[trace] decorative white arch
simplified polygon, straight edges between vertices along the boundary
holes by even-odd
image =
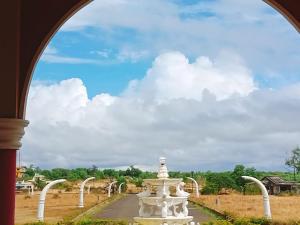
[[[108,189],[108,197],[111,197],[111,192],[112,184],[113,186],[116,182],[117,184],[117,181],[114,181],[110,183]]]
[[[272,218],[271,213],[269,197],[268,192],[266,188],[263,184],[262,182],[257,179],[253,177],[247,176],[242,176],[243,179],[252,181],[256,183],[259,187],[261,191],[263,196],[264,212],[265,216],[267,219],[271,219]]]
[[[120,194],[122,190],[122,185],[124,185],[124,182],[120,184],[118,188],[118,193]]]
[[[199,186],[196,180],[190,177],[187,177],[187,179],[191,180],[195,185],[195,192],[197,199],[199,196]]]
[[[87,182],[91,180],[95,179],[95,177],[92,177],[88,178],[81,183],[80,190],[79,202],[79,206],[77,207],[82,208],[84,207],[84,195],[83,197],[84,193],[84,187]]]
[[[37,216],[39,221],[44,221],[44,214],[45,200],[47,192],[52,186],[66,181],[65,179],[58,179],[60,180],[56,180],[49,183],[44,187],[40,195],[38,210]]]

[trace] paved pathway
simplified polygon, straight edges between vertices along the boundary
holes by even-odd
[[[94,216],[97,218],[106,218],[120,219],[127,220],[131,222],[133,222],[132,218],[136,216],[138,216],[138,201],[137,196],[133,194],[129,194],[129,195],[119,200],[112,203],[103,209],[98,213]],[[204,212],[196,206],[191,203],[190,202],[188,206],[189,210],[189,215],[193,216],[195,222],[205,222],[215,219],[211,216]]]

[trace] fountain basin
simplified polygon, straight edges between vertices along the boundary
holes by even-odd
[[[158,202],[165,201],[166,201],[168,205],[177,205],[182,203],[186,201],[187,201],[187,197],[178,197],[168,196],[164,198],[162,197],[140,197],[139,199],[145,204],[153,206],[156,206]]]
[[[143,183],[146,185],[157,186],[164,186],[162,185],[171,186],[176,186],[182,182],[182,179],[181,178],[175,179],[163,178],[159,178],[161,179],[145,179]]]

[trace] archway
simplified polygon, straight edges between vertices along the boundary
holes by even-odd
[[[92,1],[89,0],[66,0],[62,3],[60,0],[45,2],[35,0],[27,1],[16,0],[4,2],[0,8],[1,26],[7,32],[0,37],[1,49],[0,61],[3,74],[0,79],[0,102],[1,106],[0,117],[0,126],[1,132],[0,141],[1,151],[0,155],[3,162],[0,168],[1,176],[6,178],[0,190],[0,200],[2,204],[0,217],[3,223],[9,225],[13,224],[14,212],[14,197],[16,154],[15,150],[19,148],[19,142],[24,134],[23,130],[27,123],[23,121],[28,89],[34,67],[42,51],[50,39],[64,22],[82,7]],[[278,10],[289,19],[292,24],[299,30],[300,28],[300,10],[299,1],[295,0],[268,0],[267,2]],[[22,120],[15,120],[18,118]]]

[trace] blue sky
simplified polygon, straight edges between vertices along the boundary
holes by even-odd
[[[143,77],[146,71],[151,65],[151,59],[143,59],[136,62],[126,61],[122,62],[115,59],[115,56],[119,50],[118,47],[113,44],[103,42],[97,38],[92,40],[91,38],[80,32],[58,32],[51,41],[49,48],[53,48],[65,57],[78,58],[80,63],[72,62],[68,63],[58,62],[51,62],[40,60],[34,74],[34,80],[54,82],[74,77],[80,78],[88,88],[89,97],[92,97],[101,92],[107,92],[116,95],[120,94],[127,86],[130,80]],[[131,33],[122,30],[121,33],[125,32],[120,39],[124,40],[129,39]],[[96,29],[90,29],[87,33],[91,32],[95,35],[101,35],[103,31]],[[80,62],[85,59],[93,62]]]
[[[263,2],[258,0],[253,3],[238,3],[232,0],[226,2],[234,7],[233,13],[225,11],[226,9],[219,9],[217,5],[225,5],[224,1],[193,1],[166,1],[169,9],[155,11],[155,7],[167,5],[158,0],[150,7],[149,19],[164,20],[164,12],[166,18],[177,23],[185,28],[174,27],[170,24],[154,27],[146,21],[147,14],[141,19],[140,24],[135,21],[122,22],[122,17],[126,17],[131,11],[138,7],[138,3],[128,5],[128,10],[125,3],[118,7],[121,12],[119,20],[110,23],[106,20],[119,16],[106,14],[95,22],[93,14],[101,13],[102,5],[108,4],[107,9],[114,6],[97,0],[79,13],[89,14],[90,18],[84,17],[85,23],[82,27],[79,22],[82,18],[78,15],[71,19],[51,40],[49,48],[55,51],[52,55],[64,58],[71,58],[69,62],[45,60],[39,61],[34,76],[34,80],[40,80],[57,81],[74,77],[80,78],[87,85],[89,96],[93,97],[100,92],[106,92],[116,95],[121,93],[132,79],[142,79],[153,60],[161,52],[171,50],[178,50],[187,55],[191,60],[200,55],[206,55],[212,57],[221,49],[230,49],[242,56],[253,72],[256,80],[261,87],[279,87],[299,80],[299,40],[297,32],[279,13]],[[248,33],[254,38],[253,43],[249,43],[242,30],[249,28]],[[197,22],[200,28],[192,33],[185,33],[186,29],[190,31],[188,27],[197,29]],[[244,14],[244,21],[235,21]],[[209,29],[201,29],[212,24],[211,33]],[[278,24],[278,33],[272,24]],[[91,11],[98,6],[99,12]],[[286,65],[287,60],[291,61],[291,65]],[[141,7],[141,12],[148,9]],[[143,23],[147,24],[143,30]],[[263,27],[265,32],[260,33]],[[246,38],[245,42],[240,40]],[[250,10],[246,7],[250,5]],[[182,39],[178,41],[178,37]]]
[[[152,0],[95,0],[76,14],[66,22],[49,43],[36,67],[28,101],[27,116],[31,123],[24,141],[24,162],[36,164],[46,167],[64,166],[69,167],[96,165],[103,167],[125,167],[132,164],[138,165],[142,168],[150,168],[161,154],[172,160],[171,167],[175,169],[218,170],[233,168],[234,164],[241,163],[263,169],[285,170],[283,160],[291,149],[299,144],[300,134],[297,114],[300,97],[300,37],[296,30],[276,11],[261,0],[189,0]],[[88,150],[83,158],[80,152],[88,146]],[[266,158],[275,163],[265,164]],[[50,157],[55,158],[53,162],[46,161]],[[59,144],[62,148],[53,150]]]

